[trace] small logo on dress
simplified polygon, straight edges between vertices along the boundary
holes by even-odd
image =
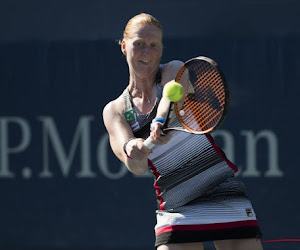
[[[248,217],[253,217],[253,213],[251,208],[247,208],[246,211]]]
[[[135,120],[136,120],[136,115],[133,109],[129,110],[128,110],[124,112],[124,115],[127,122],[131,122]]]

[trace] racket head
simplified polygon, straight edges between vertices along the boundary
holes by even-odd
[[[174,108],[178,119],[185,129],[193,133],[200,134],[211,132],[219,127],[222,123],[227,113],[229,102],[229,89],[223,72],[215,61],[207,57],[201,56],[189,60],[182,66],[177,75],[175,81],[181,83],[184,72],[188,71],[189,79],[189,93],[186,95],[182,106],[180,108],[178,103],[175,103]]]

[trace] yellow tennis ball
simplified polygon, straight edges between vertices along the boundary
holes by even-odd
[[[183,89],[182,85],[173,80],[174,81],[171,81],[166,84],[165,85],[163,91],[163,95],[169,99],[170,101],[175,102],[179,101],[183,96]]]

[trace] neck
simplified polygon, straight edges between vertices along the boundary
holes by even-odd
[[[136,87],[131,85],[131,87],[129,84],[128,90],[132,98],[139,98],[148,102],[146,103],[151,103],[152,101],[151,102],[152,96],[152,94],[153,84],[150,89],[140,89]]]
[[[153,97],[155,91],[154,90],[154,86],[156,86],[156,73],[152,75],[152,76],[145,79],[142,79],[135,74],[130,74],[128,89],[129,92],[132,98],[132,99],[137,98],[141,99],[143,102],[150,103],[152,102],[152,95]]]

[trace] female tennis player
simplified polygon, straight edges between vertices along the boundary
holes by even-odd
[[[261,240],[261,234],[252,205],[247,197],[244,186],[235,176],[237,170],[234,164],[229,161],[221,150],[214,144],[213,140],[209,134],[202,135],[176,131],[161,135],[161,128],[164,123],[169,105],[169,100],[162,96],[164,85],[174,79],[183,62],[175,60],[161,65],[161,58],[163,50],[162,35],[162,28],[158,20],[149,14],[142,13],[131,18],[126,25],[122,40],[120,42],[122,52],[126,58],[130,74],[128,86],[118,98],[108,103],[103,110],[103,117],[106,128],[109,134],[111,148],[117,157],[127,166],[128,170],[137,175],[144,174],[149,167],[155,178],[154,188],[157,194],[158,207],[156,212],[157,216],[157,223],[155,227],[156,240],[155,245],[158,250],[195,250],[204,249],[204,241],[213,241],[216,249],[245,250],[250,250],[262,249]],[[156,146],[151,150],[144,146],[143,142],[149,135]],[[188,76],[183,76],[182,86],[187,93]],[[173,123],[178,123],[177,117],[173,119]]]

